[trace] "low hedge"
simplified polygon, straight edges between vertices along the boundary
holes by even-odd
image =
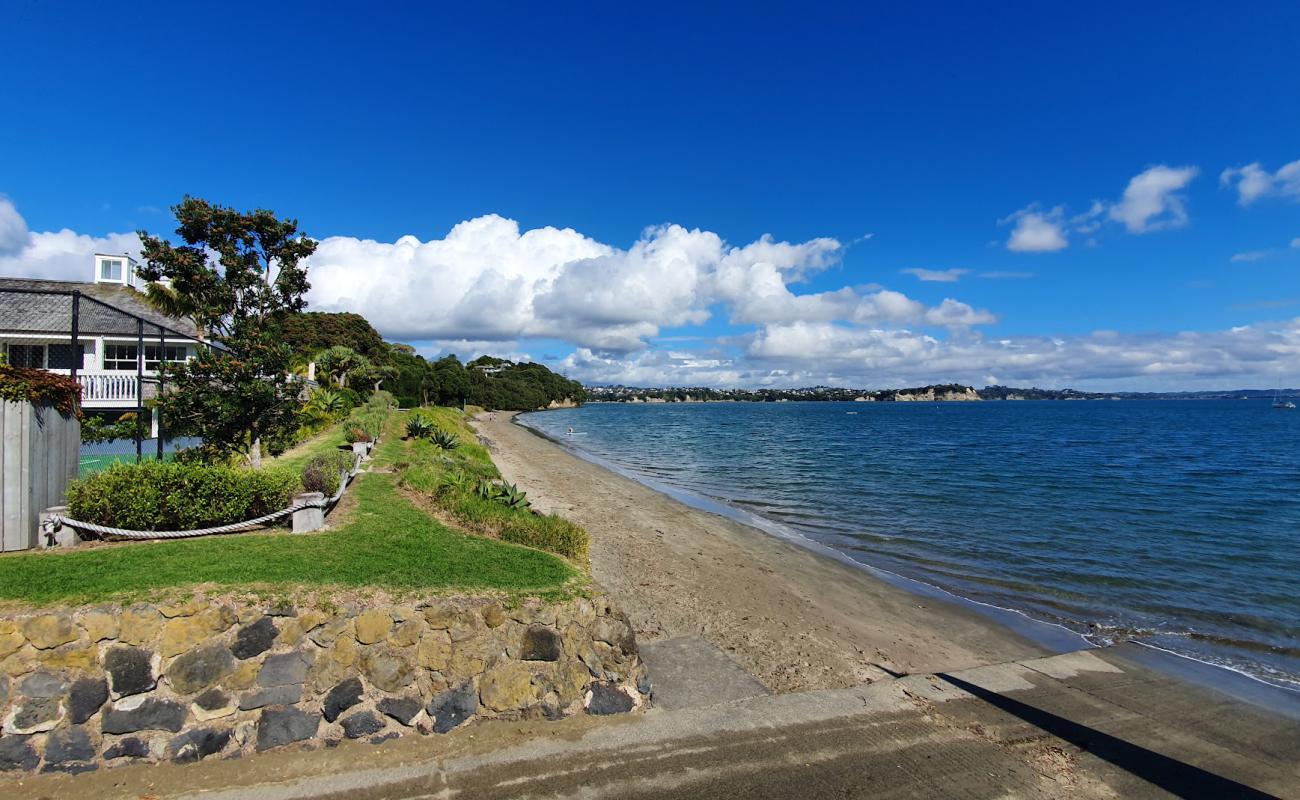
[[[137,464],[117,464],[73,483],[67,492],[70,517],[77,520],[132,530],[184,530],[209,527],[244,521],[287,507],[299,485],[299,476],[286,470],[266,469],[257,471],[217,465],[149,461]]]
[[[335,451],[328,454],[316,456],[302,469],[301,484],[305,492],[320,492],[331,498],[338,491],[343,473],[351,470],[355,458],[350,451]]]

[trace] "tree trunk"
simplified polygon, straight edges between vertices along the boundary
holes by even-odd
[[[248,461],[250,466],[254,469],[260,469],[262,465],[261,446],[261,440],[259,435],[254,434],[251,439],[251,443],[248,453]]]

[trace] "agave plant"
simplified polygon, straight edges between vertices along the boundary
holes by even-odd
[[[440,492],[473,492],[479,489],[479,483],[475,476],[458,469],[445,471],[439,481],[438,488]]]
[[[526,509],[530,507],[531,503],[526,497],[526,493],[518,488],[514,483],[503,482],[495,486],[496,492],[495,499],[510,508],[521,509]]]
[[[455,450],[459,445],[459,439],[455,434],[445,431],[439,429],[432,432],[429,437],[434,445],[443,450]]]
[[[406,434],[408,439],[418,439],[428,437],[434,432],[435,428],[430,420],[419,414],[415,414],[410,417],[406,424]]]

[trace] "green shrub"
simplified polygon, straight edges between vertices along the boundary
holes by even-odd
[[[76,520],[132,530],[183,530],[216,526],[247,520],[287,507],[299,484],[299,477],[285,470],[248,470],[228,466],[150,461],[137,464],[118,464],[73,483],[68,490],[69,515]]]
[[[302,469],[301,484],[305,492],[320,492],[331,498],[339,488],[342,473],[351,469],[353,461],[352,453],[337,451],[329,454],[316,456]]]
[[[110,423],[105,416],[88,414],[83,417],[81,428],[81,441],[89,443],[99,443],[117,440],[133,439],[139,430],[137,426],[137,416],[135,412],[126,412]]]
[[[453,450],[460,446],[460,442],[459,437],[452,433],[439,429],[432,432],[430,439],[437,447],[443,450]]]
[[[413,413],[407,421],[406,426],[406,435],[408,439],[418,439],[430,436],[436,430],[431,420],[418,413]]]
[[[512,515],[500,531],[499,536],[502,540],[556,553],[577,561],[584,561],[587,557],[590,538],[584,529],[570,521],[558,516],[524,513]]]

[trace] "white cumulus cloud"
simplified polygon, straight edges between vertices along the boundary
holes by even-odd
[[[522,232],[515,221],[491,215],[459,223],[443,238],[423,242],[408,235],[391,244],[345,237],[326,237],[308,263],[313,309],[354,311],[368,316],[386,336],[404,339],[516,340],[529,337],[560,339],[591,350],[620,353],[641,349],[665,327],[699,325],[721,309],[733,324],[750,325],[803,320],[924,324],[949,327],[978,324],[994,319],[989,312],[951,304],[930,308],[897,292],[848,287],[817,293],[796,293],[792,287],[836,263],[844,247],[836,239],[820,238],[798,243],[776,241],[768,235],[743,246],[731,246],[715,233],[673,225],[651,227],[627,249],[598,242],[571,229],[543,228]]]
[[[15,254],[25,247],[28,241],[28,230],[25,220],[18,212],[12,201],[0,194],[0,256]]]
[[[1248,206],[1263,197],[1276,196],[1300,200],[1300,159],[1281,166],[1276,172],[1270,172],[1262,167],[1258,161],[1239,167],[1225,169],[1220,176],[1220,185],[1224,187],[1236,187],[1239,205]]]
[[[1064,205],[1058,205],[1044,212],[1036,202],[998,221],[1000,225],[1015,223],[1005,247],[1014,252],[1054,252],[1068,247],[1070,233],[1091,235],[1099,231],[1105,221],[1120,223],[1131,233],[1139,234],[1162,229],[1181,227],[1187,223],[1186,199],[1182,192],[1198,174],[1198,168],[1193,166],[1175,167],[1157,164],[1130,179],[1120,199],[1112,204],[1094,200],[1086,211],[1068,216]],[[1086,243],[1093,245],[1096,240],[1089,238]]]
[[[1037,205],[1031,205],[1001,220],[999,224],[1015,223],[1006,245],[1007,249],[1016,252],[1051,252],[1063,249],[1068,246],[1064,225],[1063,208],[1058,207],[1046,212],[1038,210]]]
[[[84,235],[65,229],[55,232],[31,232],[23,218],[9,199],[0,196],[0,275],[59,280],[91,280],[93,276],[93,257],[94,253],[128,254],[138,259],[140,242],[135,233],[114,233],[99,237]]]
[[[1186,224],[1188,218],[1185,208],[1185,198],[1179,193],[1197,176],[1198,168],[1191,166],[1173,168],[1165,165],[1158,165],[1147,169],[1130,180],[1120,201],[1110,207],[1108,212],[1110,219],[1122,223],[1130,233],[1142,233],[1163,228],[1179,227]]]

